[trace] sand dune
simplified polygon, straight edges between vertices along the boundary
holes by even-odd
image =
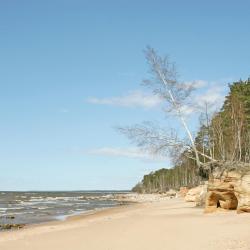
[[[19,231],[11,232],[4,232],[0,233],[0,249],[5,250],[95,250],[190,250],[227,250],[234,249],[245,250],[250,249],[250,214],[243,214],[237,215],[234,211],[214,214],[204,214],[202,209],[195,208],[192,203],[186,203],[179,199],[171,199],[169,200],[149,203],[139,204],[111,209],[87,216],[81,216],[73,217],[64,222],[55,222],[27,228]]]

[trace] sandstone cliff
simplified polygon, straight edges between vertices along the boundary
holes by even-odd
[[[237,163],[226,163],[221,166],[216,166],[213,170],[210,176],[208,184],[208,192],[206,198],[205,212],[211,212],[215,211],[219,209],[236,210],[238,213],[243,212],[250,212],[250,165]]]

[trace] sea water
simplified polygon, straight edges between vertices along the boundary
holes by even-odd
[[[39,223],[54,220],[63,220],[72,215],[80,214],[121,205],[122,203],[115,199],[115,194],[120,193],[129,193],[125,191],[76,191],[72,192],[0,192],[0,224],[28,224]]]

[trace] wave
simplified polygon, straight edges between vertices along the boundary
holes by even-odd
[[[0,191],[0,216],[4,216],[15,215],[15,223],[22,223],[26,224],[46,221],[58,219],[61,220],[71,216],[97,210],[104,209],[118,205],[118,202],[113,199],[114,194],[110,193],[92,192],[18,192],[5,192],[4,195]]]

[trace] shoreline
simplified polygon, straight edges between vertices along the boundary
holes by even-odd
[[[78,250],[153,250],[167,250],[190,250],[226,250],[230,249],[249,250],[250,246],[249,230],[250,226],[250,214],[242,214],[238,215],[232,212],[209,214],[204,214],[203,208],[196,208],[193,203],[187,203],[179,198],[150,202],[137,203],[105,209],[97,212],[86,215],[79,215],[73,216],[64,221],[55,221],[37,225],[33,225],[20,230],[5,232],[0,233],[0,250],[67,250],[71,249]]]
[[[5,235],[9,235],[12,239],[11,235],[16,233],[20,233],[27,230],[31,230],[39,228],[54,227],[67,225],[68,223],[82,221],[89,219],[98,219],[99,217],[118,213],[131,207],[132,207],[146,203],[147,203],[147,201],[143,202],[136,202],[132,201],[125,204],[119,205],[112,207],[102,208],[89,210],[85,212],[77,214],[67,215],[65,215],[65,219],[59,220],[60,219],[55,219],[38,223],[31,223],[27,224],[22,228],[18,229],[14,229],[4,230],[0,231],[0,244],[1,242],[1,236]]]
[[[168,195],[160,194],[140,194],[133,192],[124,193],[126,192],[119,192],[121,193],[116,192],[116,193],[111,194],[112,199],[110,199],[117,202],[117,204],[113,206],[107,207],[95,208],[83,211],[75,212],[71,214],[63,214],[52,217],[50,219],[38,222],[22,223],[21,224],[17,223],[9,223],[5,225],[14,225],[13,228],[4,229],[0,230],[0,235],[4,232],[12,232],[22,230],[26,228],[38,226],[43,225],[48,223],[52,223],[63,222],[75,217],[81,217],[90,215],[98,213],[102,211],[131,205],[135,204],[148,202],[152,202],[169,199],[170,198]]]
[[[77,192],[66,191],[64,192],[51,192],[51,195],[46,192],[21,192],[17,196],[16,192],[9,192],[11,195],[6,195],[2,192],[3,196],[0,197],[0,233],[5,231],[22,229],[24,227],[37,224],[42,224],[53,221],[63,221],[72,216],[81,215],[98,212],[100,210],[107,209],[130,203],[132,202],[130,201],[119,200],[120,195],[125,196],[129,193],[118,191],[111,193],[108,191],[92,192],[88,191],[88,192],[81,191]],[[7,205],[9,201],[11,205]]]

